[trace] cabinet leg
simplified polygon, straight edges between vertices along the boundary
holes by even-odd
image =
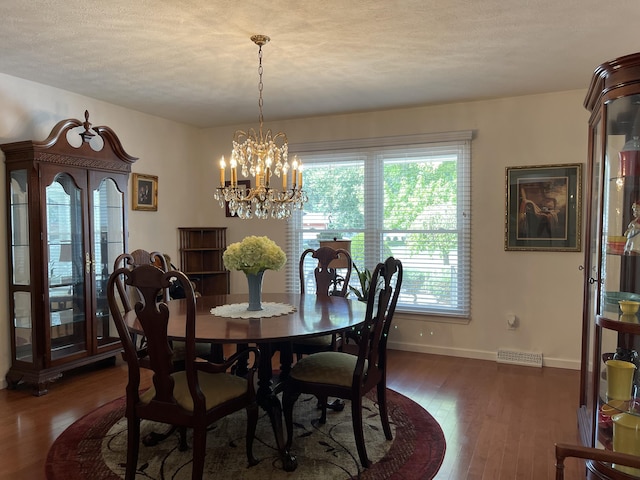
[[[20,374],[13,374],[10,372],[5,376],[7,383],[7,388],[13,390],[17,389],[18,385],[24,376]]]
[[[36,385],[33,390],[33,395],[38,397],[41,396],[46,395],[48,392],[48,388],[49,382],[41,382]]]

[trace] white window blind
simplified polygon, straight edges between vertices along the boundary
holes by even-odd
[[[304,162],[304,188],[310,198],[303,212],[297,212],[288,224],[287,254],[290,259],[298,258],[305,248],[318,248],[320,240],[337,238],[350,239],[353,260],[359,270],[373,269],[377,263],[392,255],[403,262],[404,278],[397,310],[417,313],[468,317],[470,313],[470,154],[471,131],[440,134],[392,137],[290,146],[290,151],[295,152]],[[295,292],[300,290],[297,262],[288,262],[288,289]],[[350,284],[359,289],[358,278],[354,271]]]

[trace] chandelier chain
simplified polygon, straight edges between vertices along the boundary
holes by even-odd
[[[258,54],[259,64],[258,70],[259,76],[258,91],[259,89],[259,98],[258,102],[259,110],[259,123],[260,137],[262,137],[263,117],[263,77],[262,54],[262,45],[259,45],[259,50]]]

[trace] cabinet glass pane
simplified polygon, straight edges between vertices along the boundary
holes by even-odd
[[[10,173],[11,205],[10,211],[11,233],[11,249],[13,273],[13,278],[12,280],[14,285],[29,285],[30,281],[29,229],[28,214],[28,195],[27,170],[15,170]]]
[[[13,296],[14,312],[15,341],[16,349],[15,359],[24,362],[33,362],[32,318],[31,317],[31,294],[28,292],[15,292]]]
[[[606,366],[608,360],[620,360],[640,366],[637,353],[640,349],[640,336],[632,334],[639,321],[637,310],[622,312],[621,301],[640,301],[640,95],[612,99],[606,106],[605,144],[600,147],[600,155],[604,155],[602,221],[602,236],[594,235],[596,239],[600,238],[600,248],[602,259],[600,265],[600,302],[599,315],[622,326],[601,329],[601,358],[594,358],[599,385],[594,398],[599,404],[593,406],[595,412],[594,445],[605,449],[623,451],[616,447],[613,422],[622,421],[617,427],[620,432],[640,414],[636,407],[640,378],[634,367],[630,368],[629,384],[624,385],[623,391],[630,385],[631,393],[626,390],[625,397],[613,387],[614,381],[609,378],[614,368]],[[631,470],[626,472],[637,476],[638,472]],[[626,412],[621,418],[615,415],[621,412]],[[632,324],[627,329],[622,322]]]
[[[639,103],[640,95],[623,97],[610,101],[607,106],[607,135],[604,150],[606,168],[603,197],[602,216],[603,259],[601,266],[601,274],[603,282],[602,314],[610,318],[617,319],[621,312],[618,304],[619,300],[640,300],[640,231],[640,181],[640,107]],[[630,317],[625,320],[638,321]]]
[[[113,270],[115,260],[124,250],[124,194],[120,192],[112,179],[104,179],[93,193],[93,213],[94,221],[93,225],[95,278],[96,292],[96,333],[98,345],[104,345],[119,341],[118,333],[109,312],[106,291],[106,285],[110,274]]]
[[[71,176],[65,173],[57,176],[53,183],[46,188],[47,233],[48,247],[48,292],[50,321],[51,359],[57,359],[86,349],[85,296],[85,250],[83,239],[82,191],[77,187]]]
[[[598,269],[600,249],[600,227],[599,216],[592,215],[591,230],[589,233],[590,242],[589,263],[591,269],[587,276],[593,281],[588,281],[589,289],[589,313],[591,317],[590,328],[593,329],[593,321],[599,312],[598,298],[597,291],[599,284],[597,280],[600,274]],[[593,193],[591,197],[591,203],[590,207],[592,212],[598,212],[601,198],[601,188],[603,163],[602,154],[602,144],[601,125],[599,121],[594,127],[594,140],[593,149],[594,155],[591,188]],[[583,380],[588,387],[589,392],[593,390],[593,378],[595,347],[593,340],[593,335],[588,335],[589,341],[587,347],[588,351],[587,356],[587,367],[583,372],[584,377]],[[582,400],[585,401],[589,411],[593,412],[595,407],[593,396],[587,396]],[[598,358],[595,369],[601,364]],[[602,301],[599,305],[603,305]]]

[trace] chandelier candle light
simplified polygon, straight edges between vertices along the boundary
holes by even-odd
[[[259,95],[259,128],[258,133],[252,128],[247,131],[237,130],[234,135],[232,154],[229,162],[230,176],[229,186],[226,182],[226,173],[227,165],[223,156],[220,162],[220,185],[213,195],[223,209],[227,202],[230,213],[244,219],[255,217],[265,219],[270,217],[280,219],[289,218],[295,208],[302,209],[304,204],[308,199],[302,188],[303,183],[302,164],[295,156],[291,164],[292,174],[289,182],[288,175],[289,168],[287,136],[282,132],[273,135],[270,129],[263,133],[263,86],[262,47],[271,39],[264,35],[255,35],[250,38],[259,48],[258,54],[259,64],[259,81],[258,85]],[[254,177],[254,186],[248,189],[238,183],[237,167],[240,167],[243,177]],[[282,177],[281,190],[272,180],[271,176]]]

